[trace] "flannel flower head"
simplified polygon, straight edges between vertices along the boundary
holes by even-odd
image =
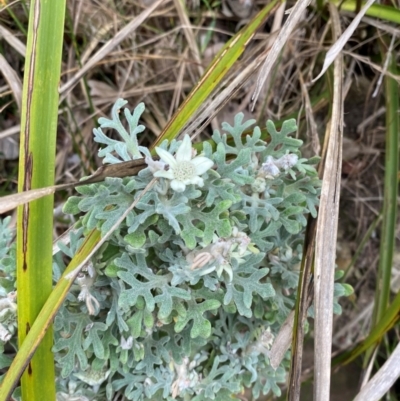
[[[204,184],[204,180],[199,176],[203,174],[213,166],[213,161],[203,156],[197,156],[193,157],[193,151],[190,137],[186,134],[174,157],[167,151],[161,148],[157,147],[155,149],[160,158],[170,168],[167,170],[159,170],[154,173],[154,177],[161,177],[171,180],[170,184],[172,189],[177,192],[183,192],[187,185],[193,184],[202,187]]]

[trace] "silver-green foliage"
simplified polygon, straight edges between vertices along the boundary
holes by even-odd
[[[302,254],[302,237],[307,214],[316,215],[320,184],[314,166],[318,160],[301,158],[299,150],[302,142],[290,136],[296,129],[295,120],[285,121],[279,133],[271,121],[266,122],[271,141],[261,141],[261,130],[238,114],[233,126],[223,123],[223,134],[214,131],[215,150],[205,141],[202,155],[214,162],[214,167],[202,175],[204,186],[186,185],[183,192],[173,191],[166,178],[160,178],[154,187],[146,193],[93,259],[90,268],[80,274],[54,323],[55,339],[54,350],[60,374],[58,400],[112,400],[121,393],[129,400],[230,400],[245,387],[251,388],[254,397],[271,392],[281,394],[277,384],[285,380],[287,360],[275,371],[269,364],[269,347],[294,304],[298,279],[298,269]],[[69,248],[62,244],[54,260],[55,280],[65,268],[65,257],[73,257],[86,233],[95,228],[106,234],[154,177],[155,163],[150,161],[150,166],[134,177],[107,179],[102,183],[78,187],[79,196],[70,197],[64,208],[64,212],[79,215],[78,230],[71,235]],[[127,102],[119,98],[113,109],[112,120],[100,119],[101,128],[94,130],[95,141],[107,146],[99,152],[106,162],[115,163],[150,155],[147,149],[139,146],[136,135],[145,129],[137,123],[145,106],[139,105],[132,114],[125,108],[128,130],[120,120],[119,111]],[[182,143],[174,140],[169,144],[164,142],[160,147],[174,155]],[[122,141],[109,139],[101,129],[113,128],[120,134]],[[252,133],[244,137],[244,130]]]
[[[95,279],[90,288],[90,296],[97,300],[94,316],[89,315],[83,302],[70,298],[56,319],[55,328],[59,334],[55,346],[64,379],[77,372],[84,383],[95,372],[102,372],[104,383],[97,382],[110,400],[119,390],[128,400],[187,399],[197,400],[228,399],[246,387],[251,387],[255,397],[270,392],[279,393],[278,383],[285,379],[285,368],[271,369],[267,353],[271,342],[294,303],[302,241],[301,233],[306,224],[306,215],[310,213],[315,216],[320,184],[314,166],[317,160],[306,160],[299,157],[300,140],[289,137],[297,129],[294,120],[285,121],[279,133],[271,121],[266,124],[271,140],[268,144],[262,141],[260,128],[255,127],[250,135],[243,137],[243,132],[250,129],[254,121],[243,121],[243,114],[237,114],[233,125],[223,124],[224,135],[216,131],[212,138],[217,145],[215,151],[205,142],[203,154],[215,163],[215,168],[204,173],[204,187],[187,186],[183,192],[174,192],[162,178],[155,188],[147,193],[113,234],[107,245],[94,261]],[[80,222],[86,231],[96,227],[105,235],[154,176],[149,168],[140,172],[137,177],[107,179],[104,183],[78,188],[81,196],[71,197],[63,209],[68,213],[85,213]],[[100,129],[95,130],[96,140],[108,146],[100,153],[110,162],[138,157],[136,134],[140,130],[136,126],[144,106],[139,105],[132,114],[125,109],[129,124],[129,134],[120,122],[118,111],[124,103],[119,101],[112,112],[113,120],[100,121],[102,128],[112,127],[120,133],[125,142],[108,139]],[[162,148],[173,154],[181,144],[174,140],[170,145],[163,143]],[[281,162],[285,157],[293,160],[284,167]],[[227,246],[218,255],[218,246],[221,242]],[[270,341],[262,344],[266,332]],[[272,168],[262,166],[268,159]]]

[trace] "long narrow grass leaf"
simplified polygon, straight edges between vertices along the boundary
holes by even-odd
[[[373,320],[375,323],[379,321],[383,315],[389,303],[391,272],[394,252],[398,207],[397,203],[398,189],[399,150],[399,117],[398,113],[399,105],[399,96],[398,85],[396,81],[389,77],[385,77],[386,101],[386,141],[385,164],[384,192],[382,226],[380,244],[380,250],[375,305]],[[390,52],[386,55],[391,59],[389,63],[389,69],[392,73],[396,73],[396,58],[394,53]]]
[[[366,350],[380,342],[383,336],[391,329],[397,324],[400,319],[400,291],[396,296],[392,303],[386,311],[381,319],[373,328],[367,338],[363,342],[359,344],[351,350],[343,353],[333,359],[332,366],[343,365],[349,363],[359,356],[363,354]]]
[[[231,38],[216,56],[199,81],[178,109],[161,133],[153,145],[153,148],[159,145],[164,139],[171,140],[176,137],[199,107],[217,86],[235,62],[241,56],[247,45],[253,37],[256,31],[271,13],[280,0],[273,0],[266,6],[239,32],[235,36]]]
[[[44,187],[54,183],[56,133],[58,114],[58,86],[60,77],[65,7],[65,0],[55,1],[36,0],[31,2],[22,102],[18,192]],[[48,196],[20,207],[18,211],[17,250],[18,333],[19,347],[23,345],[38,315],[52,290],[52,246],[53,224],[53,196]],[[55,383],[54,360],[51,350],[53,342],[52,330],[50,328],[22,378],[22,401],[55,400]]]
[[[379,4],[374,4],[367,10],[366,15],[372,17],[378,18],[384,20],[388,22],[394,22],[400,25],[400,10],[392,6],[388,6]],[[358,2],[354,0],[350,0],[343,2],[339,0],[333,0],[332,3],[340,7],[341,10],[346,11],[356,11]]]

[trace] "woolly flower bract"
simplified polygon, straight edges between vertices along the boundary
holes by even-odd
[[[160,156],[161,160],[169,166],[169,170],[160,170],[155,172],[153,176],[165,178],[171,180],[170,184],[172,189],[177,192],[183,192],[187,185],[193,184],[201,187],[204,185],[204,181],[200,176],[203,174],[213,166],[213,161],[203,156],[197,156],[192,158],[192,146],[190,137],[186,134],[174,157],[167,151],[158,147],[154,148],[159,156]]]

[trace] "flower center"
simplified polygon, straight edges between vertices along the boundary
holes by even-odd
[[[179,181],[183,181],[191,178],[196,175],[196,170],[195,166],[192,162],[188,161],[180,161],[174,168],[174,178]]]

